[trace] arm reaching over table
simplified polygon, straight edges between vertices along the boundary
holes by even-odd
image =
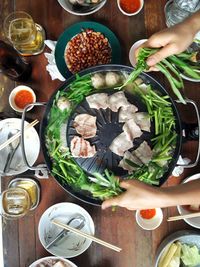
[[[102,210],[112,206],[118,206],[126,208],[130,210],[135,210],[148,209],[160,207],[167,207],[179,205],[187,205],[200,204],[200,178],[199,180],[195,180],[187,183],[176,186],[161,188],[151,186],[139,181],[135,180],[129,180],[121,182],[120,185],[126,191],[117,197],[104,201],[102,205]]]
[[[199,30],[200,32],[200,11],[199,11],[194,14],[182,22],[172,27],[168,28],[165,29],[159,32],[154,34],[143,44],[136,50],[136,58],[138,53],[138,52],[141,47],[158,48],[160,48],[160,50],[151,56],[147,59],[147,64],[151,67],[157,64],[157,63],[171,55],[178,54],[186,50],[192,42],[194,39],[195,35]]]

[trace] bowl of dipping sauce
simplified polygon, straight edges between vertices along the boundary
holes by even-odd
[[[9,103],[10,105],[15,111],[20,112],[22,113],[24,108],[29,104],[36,102],[36,96],[34,92],[30,87],[22,85],[18,86],[11,91],[9,98]],[[30,107],[29,110],[33,108],[31,107]]]
[[[119,10],[120,10],[124,15],[131,16],[138,14],[142,9],[144,4],[144,0],[117,0]]]
[[[137,210],[136,213],[136,221],[138,225],[142,228],[146,230],[153,230],[160,226],[160,225],[162,222],[163,218],[163,214],[161,208],[155,208],[155,209]]]

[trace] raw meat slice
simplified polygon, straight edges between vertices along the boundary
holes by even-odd
[[[133,142],[127,139],[127,135],[123,132],[114,139],[111,144],[110,147],[109,147],[112,152],[120,156],[123,156],[125,151],[126,151],[133,147]]]
[[[82,137],[76,136],[75,135],[71,141],[70,147],[73,158],[74,157],[88,158],[92,157],[96,154],[96,150],[95,146],[91,146],[89,142],[85,140]]]
[[[135,105],[129,104],[131,105],[121,107],[119,113],[119,122],[125,122],[130,119],[134,117],[133,116],[138,110],[138,109]]]
[[[132,116],[136,123],[141,129],[142,130],[149,132],[150,132],[150,128],[151,124],[150,122],[150,118],[148,114],[149,113],[143,112],[138,112],[134,114],[132,114]]]
[[[109,107],[113,112],[117,112],[120,107],[122,107],[129,106],[130,104],[127,100],[126,95],[125,97],[124,92],[120,91],[111,95],[110,96],[108,102],[109,100]]]
[[[105,93],[96,93],[98,94],[94,94],[86,97],[86,99],[91,109],[92,108],[97,109],[97,110],[101,109],[105,109],[108,108],[108,100],[109,98],[107,94]]]
[[[135,123],[134,119],[131,119],[126,122],[125,123],[123,127],[123,130],[127,137],[127,139],[131,141],[138,137],[140,137],[142,134],[142,132],[139,126]]]
[[[127,150],[124,154],[124,156],[122,160],[120,161],[118,166],[123,168],[123,169],[128,171],[129,175],[131,173],[138,168],[137,166],[133,166],[127,163],[126,160],[130,160],[132,163],[137,165],[140,166],[142,165],[142,162],[134,155],[130,152],[128,151]]]
[[[88,114],[79,114],[81,115],[77,115],[74,120],[74,124],[73,125],[77,132],[78,133],[84,138],[86,139],[94,137],[96,134],[97,129],[96,122],[96,117]]]
[[[135,155],[145,164],[148,164],[151,159],[152,159],[153,153],[150,147],[145,140],[144,142],[140,144],[140,145],[137,149],[132,152]]]

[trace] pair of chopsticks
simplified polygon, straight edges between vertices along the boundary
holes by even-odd
[[[13,136],[7,140],[2,144],[0,146],[0,151],[10,144],[11,143],[21,136],[21,131],[20,131]],[[27,130],[39,123],[39,122],[37,119],[35,120],[34,121],[27,125],[26,125],[24,129]]]
[[[182,215],[171,217],[169,217],[167,221],[169,222],[174,221],[185,219],[193,218],[198,217],[200,216],[200,212],[196,212],[194,213],[193,213]]]
[[[120,252],[122,249],[118,247],[104,241],[89,234],[83,232],[75,228],[68,225],[64,224],[61,222],[55,219],[54,220],[50,221],[54,224],[60,227],[70,231],[81,236],[91,240],[97,243],[113,250],[117,252]]]

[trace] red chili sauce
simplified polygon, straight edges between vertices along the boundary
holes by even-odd
[[[141,7],[141,3],[140,0],[120,0],[120,5],[123,10],[127,13],[133,13],[137,12],[140,8]]]
[[[34,99],[32,93],[26,90],[19,90],[21,91],[17,92],[14,98],[14,101],[17,107],[21,109],[24,109],[26,105],[31,104],[29,103],[33,103]]]
[[[156,209],[148,209],[144,210],[142,210],[141,209],[140,214],[143,219],[152,219],[156,214]]]

